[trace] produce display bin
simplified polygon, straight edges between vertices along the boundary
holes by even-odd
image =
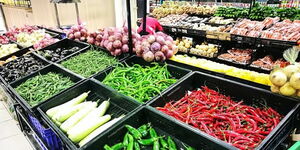
[[[178,81],[177,82],[181,80],[187,76],[191,71],[191,70],[179,67],[176,66],[171,64],[167,64],[167,68],[170,73],[174,78],[178,79]],[[138,64],[142,66],[152,66],[152,64],[145,61],[143,59],[136,56],[133,56],[129,58],[122,62],[122,64],[127,64],[130,66],[136,64]],[[116,67],[111,67],[113,68],[109,68],[105,71],[99,74],[94,76],[94,79],[99,80],[96,82],[101,82],[105,79],[106,75],[107,75]],[[117,92],[116,90],[103,84],[104,83],[99,83],[110,89],[113,91]],[[161,95],[157,95],[157,96],[151,98],[154,99],[155,99]],[[162,91],[160,92],[163,93],[168,89],[168,88]],[[129,99],[133,99],[132,97],[126,96]],[[173,86],[174,86],[174,84],[169,87],[169,88]],[[163,63],[160,63],[160,65],[163,65]]]
[[[250,106],[267,106],[271,107],[282,115],[284,115],[284,117],[279,123],[271,132],[255,149],[266,149],[270,150],[277,147],[282,138],[289,134],[292,129],[291,126],[295,120],[296,113],[300,109],[298,101],[295,99],[271,93],[270,91],[262,89],[236,82],[230,80],[207,74],[199,72],[193,72],[190,76],[176,85],[165,93],[159,98],[148,103],[151,107],[162,107],[168,102],[172,100],[176,101],[183,97],[187,91],[194,90],[202,86],[206,86],[223,94],[227,96],[231,96],[235,101],[239,101],[243,100],[243,103]],[[196,129],[199,134],[204,134],[211,137],[213,137],[205,133],[180,121],[176,120],[176,122],[183,124],[183,126],[188,127],[194,131]],[[217,143],[226,143],[220,140],[219,139]],[[169,116],[168,118],[175,119],[175,118]],[[163,114],[167,117],[169,115]]]
[[[38,52],[41,51],[49,50],[52,51],[56,50],[58,48],[70,47],[74,47],[76,46],[80,48],[75,52],[73,54],[75,53],[85,49],[88,49],[89,47],[89,45],[85,43],[81,42],[79,42],[72,40],[66,38],[66,39],[61,40],[55,43],[44,48],[39,50],[36,52],[34,52],[38,54],[37,55],[39,55]],[[40,55],[42,58],[43,57],[46,61],[47,59],[44,57]],[[64,58],[68,56],[73,55],[71,54],[67,55]],[[55,62],[62,60],[60,59]],[[52,61],[50,60],[48,60],[48,61]]]
[[[34,139],[39,146],[32,144],[32,146],[37,147],[40,149],[45,150],[61,150],[65,148],[63,148],[63,144],[62,142],[55,133],[56,132],[53,132],[51,128],[47,127],[43,122],[35,117],[28,114],[20,107],[22,106],[17,106],[16,109],[16,111],[18,119],[19,124],[21,128],[21,131],[25,133],[24,134],[28,136],[27,132],[32,132],[32,135]]]
[[[10,64],[13,65],[16,61],[17,60],[25,56],[26,55],[31,55],[29,56],[40,62],[44,65],[39,67],[41,68],[35,71],[36,72],[40,70],[49,64],[49,62],[43,59],[42,59],[38,56],[33,53],[28,53],[26,54],[25,54],[19,57],[14,60],[7,63],[3,65],[3,67],[5,67]],[[0,75],[0,78],[2,78],[4,84],[7,85],[13,82],[14,82],[14,81],[10,82],[8,82],[4,79],[7,77],[3,76]],[[26,74],[26,75],[22,76],[16,80],[14,80],[16,81],[27,75],[29,75],[30,74]],[[0,65],[0,70],[2,71],[2,65],[1,67]],[[25,63],[24,65],[26,65]]]
[[[152,127],[156,130],[159,136],[170,136],[175,142],[177,146],[177,149],[185,149],[186,145],[193,147],[198,150],[204,149],[207,150],[207,149],[214,150],[233,149],[235,148],[227,144],[221,143],[217,143],[213,142],[214,140],[201,135],[183,126],[179,123],[173,121],[166,117],[162,115],[152,108],[148,107],[144,107],[131,114],[123,121],[113,128],[111,128],[102,136],[97,139],[92,140],[92,142],[82,147],[82,149],[87,150],[93,150],[102,149],[105,144],[111,145],[110,146],[123,141],[123,138],[127,130],[124,125],[128,124],[136,128],[144,124],[151,123]]]
[[[57,126],[51,120],[46,114],[46,111],[51,108],[64,103],[76,97],[82,93],[85,92],[90,91],[90,93],[86,100],[87,101],[96,101],[100,99],[99,104],[105,100],[110,100],[110,104],[109,108],[105,114],[112,114],[112,118],[114,118],[118,117],[123,114],[127,115],[131,112],[138,108],[140,105],[134,101],[133,100],[129,100],[124,96],[118,93],[110,91],[110,90],[95,82],[91,80],[85,80],[85,81],[78,84],[67,90],[63,93],[58,95],[58,96],[51,98],[50,100],[39,106],[38,110],[41,115],[44,119],[49,125],[61,138],[67,145],[70,149],[79,149],[78,145],[73,143],[63,131]],[[99,135],[97,138],[94,139],[98,139]],[[111,128],[113,128],[114,124]],[[102,133],[100,137],[103,135]]]
[[[53,64],[50,65],[44,68],[39,71],[32,74],[26,76],[16,81],[11,83],[8,87],[13,93],[13,96],[14,94],[16,100],[20,103],[23,108],[30,113],[34,114],[34,112],[37,112],[37,107],[44,103],[48,101],[49,99],[39,103],[39,104],[34,106],[30,106],[25,99],[20,96],[15,90],[14,88],[18,87],[21,84],[27,80],[40,74],[44,75],[50,72],[59,73],[57,74],[62,74],[63,76],[70,77],[71,80],[75,83],[82,81],[82,78],[68,71],[57,66]],[[66,89],[52,96],[54,97],[60,93],[68,89]]]
[[[98,48],[96,50],[102,51],[108,54],[112,57],[114,57],[120,61],[118,62],[121,62],[128,58],[129,56],[129,54],[127,53],[123,54],[125,53],[121,54],[123,55],[117,56],[116,57],[111,55],[108,51],[108,50],[105,49],[101,47],[96,47],[95,45],[95,48]],[[80,51],[70,55],[59,61],[56,63],[58,64],[62,67],[64,68],[64,66],[61,65],[61,63],[71,58],[79,55],[88,51],[90,49],[84,49]],[[108,68],[109,68],[112,66],[108,66],[107,68],[99,71],[95,74],[91,76],[93,76],[97,74],[102,72]],[[70,69],[65,68],[65,69],[69,70]],[[72,70],[70,70],[71,71],[72,73]]]

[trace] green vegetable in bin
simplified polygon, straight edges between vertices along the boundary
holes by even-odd
[[[115,57],[111,56],[107,53],[103,51],[95,49],[93,46],[91,49],[85,52],[66,60],[61,63],[61,65],[70,70],[85,77],[89,77],[101,71],[110,66],[118,63],[118,61]]]
[[[67,88],[71,87],[74,84],[69,77],[66,77],[60,74],[59,74],[51,72],[43,75],[40,74],[31,78],[30,78],[15,88],[18,94],[28,102],[30,106],[34,106],[46,100],[56,94]]]
[[[122,142],[110,147],[110,146],[106,144],[103,149],[107,149],[111,148],[111,150],[117,149],[113,147],[117,145],[119,147],[123,146],[121,147],[127,150],[134,150],[132,149],[138,150],[142,149],[151,148],[154,150],[164,150],[162,149],[171,150],[177,150],[177,148],[176,144],[170,136],[168,136],[167,141],[164,138],[164,136],[159,136],[154,128],[152,128],[150,123],[142,125],[140,127],[136,129],[130,125],[124,125],[127,130],[126,134],[125,134]],[[189,146],[188,147],[183,144],[186,150],[193,150],[193,148]],[[141,132],[142,130],[142,132],[146,131],[148,133],[143,135]],[[139,134],[141,134],[143,139],[139,139]],[[136,132],[140,132],[141,133],[136,133]],[[136,135],[134,137],[133,133],[134,134]]]
[[[140,102],[144,102],[149,100],[153,97],[160,94],[160,92],[167,88],[178,80],[173,78],[167,68],[167,65],[161,66],[157,63],[152,63],[152,67],[146,66],[148,67],[143,67],[139,64],[135,64],[132,66],[124,65],[120,65],[116,67],[113,71],[108,74],[102,82],[107,85],[115,89],[119,92],[131,97]]]

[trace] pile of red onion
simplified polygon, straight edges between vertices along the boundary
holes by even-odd
[[[102,33],[94,32],[93,33],[89,33],[87,39],[87,43],[92,44],[98,46],[100,46],[100,44],[102,40],[103,33],[101,32]]]
[[[70,30],[68,30],[67,35],[67,36],[69,39],[73,39],[77,41],[86,41],[88,34],[88,32],[86,28],[83,24],[78,24],[80,25],[76,25],[72,26]]]
[[[156,61],[165,61],[165,60],[170,58],[175,54],[177,53],[177,46],[176,46],[172,37],[165,34],[161,32],[157,32],[156,34],[152,35],[148,35],[144,36],[136,41],[134,45],[135,47],[135,49],[134,49],[137,55],[137,56],[142,57],[145,61],[150,62],[155,60]]]
[[[10,28],[5,34],[5,36],[9,38],[11,40],[15,41],[17,40],[16,36],[20,33],[23,32],[27,33],[31,33],[35,30],[38,30],[39,28],[35,26],[26,25],[23,27],[21,27],[17,28],[19,27]]]
[[[6,36],[2,35],[0,37],[0,44],[8,44],[9,42],[9,40]]]
[[[120,28],[110,27],[104,29],[103,34],[102,40],[100,44],[100,46],[106,48],[109,52],[110,50],[111,55],[116,56],[120,55],[123,53],[127,53],[129,52],[128,41],[128,28],[126,27]],[[137,40],[135,39],[140,37],[140,35],[134,32],[132,34],[134,44],[135,42]]]

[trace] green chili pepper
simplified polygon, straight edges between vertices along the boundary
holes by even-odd
[[[145,124],[141,126],[138,128],[138,131],[142,134],[142,138],[143,137],[147,136],[148,132],[147,130],[148,126],[149,125]]]
[[[123,145],[126,146],[127,146],[129,142],[128,139],[128,135],[130,134],[126,133],[123,139]]]
[[[113,150],[110,146],[106,145],[104,145],[104,149],[107,150]]]
[[[163,139],[165,138],[160,138],[160,142],[163,148],[168,148],[168,142],[167,144],[166,140]]]
[[[153,141],[157,141],[159,139],[157,136],[156,138],[152,138],[139,140],[137,141],[142,145],[151,145],[155,142]]]
[[[157,134],[154,128],[150,128],[149,132],[151,137],[154,138],[158,137],[157,136]]]
[[[111,147],[113,150],[119,150],[125,147],[123,144],[124,143],[118,143],[114,145]]]
[[[142,135],[137,129],[129,125],[125,125],[125,126],[128,130],[133,136],[135,139],[141,139]]]
[[[130,134],[128,134],[128,141],[127,150],[133,150],[134,144],[134,139],[132,135]]]
[[[154,140],[153,146],[153,150],[160,150],[160,145],[158,140],[156,140],[155,142]]]
[[[176,150],[177,148],[175,143],[169,135],[167,139],[168,143],[170,149],[175,149]]]
[[[134,149],[136,150],[140,150],[140,146],[138,142],[136,140],[134,143]]]

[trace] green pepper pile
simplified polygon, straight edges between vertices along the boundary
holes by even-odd
[[[88,51],[78,55],[67,60],[62,62],[61,65],[70,70],[85,77],[89,77],[94,74],[98,72],[103,70],[109,66],[119,63],[117,59],[102,51],[91,48],[93,49],[88,50]]]
[[[132,66],[124,65],[120,65],[115,68],[112,72],[108,74],[102,82],[107,85],[115,89],[119,92],[135,99],[140,102],[144,102],[149,100],[153,97],[157,95],[162,91],[177,81],[177,79],[172,79],[171,75],[167,69],[167,65],[162,66],[157,63],[151,63],[155,66],[150,67],[150,66],[143,67],[139,64],[135,64]]]
[[[54,73],[50,72],[42,76],[41,74],[27,80],[21,84],[17,87],[16,88],[17,93],[29,103],[29,105],[34,106],[60,92],[65,89],[70,87],[74,84],[70,79],[69,77],[64,77],[63,75]]]
[[[177,145],[169,135],[166,139],[164,136],[158,136],[156,130],[152,128],[150,123],[142,125],[138,128],[137,129],[129,125],[125,125],[128,131],[125,135],[122,142],[116,144],[112,146],[106,145],[104,147],[105,150],[120,150],[125,148],[128,150],[134,150],[132,149],[138,150],[147,148],[151,147],[155,150],[177,150]],[[195,149],[189,146],[185,146],[187,150],[193,150]]]

